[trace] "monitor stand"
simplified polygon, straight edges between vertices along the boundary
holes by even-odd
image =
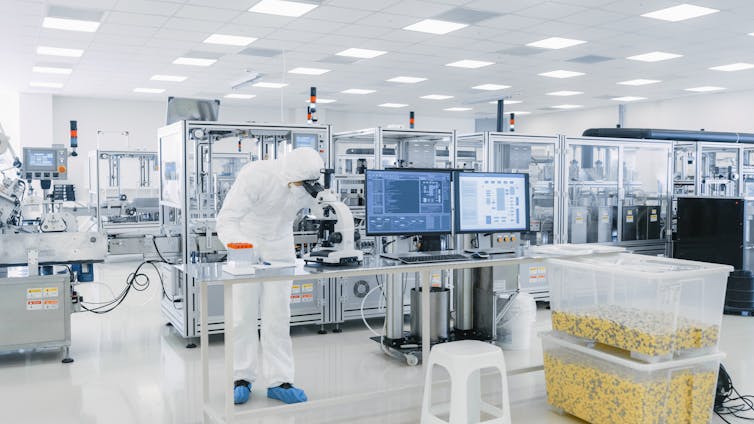
[[[421,252],[437,252],[442,250],[442,235],[424,235],[422,237],[421,246],[419,250]]]

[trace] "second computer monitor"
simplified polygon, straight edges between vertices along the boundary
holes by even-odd
[[[451,171],[417,170],[399,170],[366,170],[366,227],[367,235],[383,236],[388,235],[444,234],[452,233]]]
[[[484,233],[529,231],[529,194],[528,174],[461,172],[457,174],[455,187],[456,211],[456,233]]]

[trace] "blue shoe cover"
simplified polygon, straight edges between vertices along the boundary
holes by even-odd
[[[299,403],[307,401],[307,397],[303,390],[293,387],[290,383],[285,383],[279,386],[268,388],[267,394],[268,398],[279,400],[287,404]]]
[[[251,390],[251,384],[244,380],[239,380],[234,383],[234,404],[242,404],[246,403],[249,399]]]

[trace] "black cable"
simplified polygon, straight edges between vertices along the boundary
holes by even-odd
[[[157,245],[156,241],[156,237],[152,237],[152,240],[155,251],[161,260],[163,262],[170,265],[174,265],[174,263],[172,263],[165,259],[161,253]]]
[[[131,273],[126,277],[126,285],[121,292],[112,299],[104,302],[80,302],[82,308],[87,311],[98,314],[104,314],[115,310],[126,298],[132,289],[141,292],[145,291],[149,288],[151,281],[149,277],[146,273],[141,272],[142,267],[146,265],[151,265],[157,274],[160,280],[162,291],[162,295],[175,304],[175,300],[170,297],[165,290],[164,281],[160,272],[155,263],[159,263],[159,261],[144,261]],[[90,304],[87,308],[86,304]],[[90,305],[98,305],[93,307]]]
[[[723,416],[732,416],[742,420],[750,421],[754,421],[754,416],[749,416],[739,415],[742,413],[754,413],[754,396],[750,395],[741,395],[734,386],[732,380],[723,365],[721,363],[719,371],[714,411],[726,424],[733,424]]]

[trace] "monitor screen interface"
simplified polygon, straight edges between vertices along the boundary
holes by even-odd
[[[380,235],[444,233],[452,233],[451,190],[451,172],[437,171],[366,170],[366,203],[367,235]]]
[[[55,164],[54,151],[32,151],[28,154],[27,161],[27,166],[37,168],[53,168]]]
[[[457,177],[457,231],[462,232],[488,232],[511,231],[528,231],[528,180],[526,174],[480,173],[459,173]]]
[[[315,149],[317,148],[317,144],[318,138],[317,134],[309,133],[293,133],[293,147],[295,148],[306,147],[310,148]]]

